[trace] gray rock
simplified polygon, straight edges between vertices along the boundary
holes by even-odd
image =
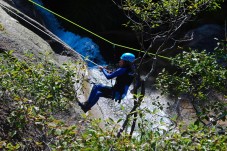
[[[193,34],[194,35],[193,40],[188,43],[188,46],[194,49],[205,50],[209,51],[213,51],[214,49],[217,45],[217,41],[214,40],[214,38],[223,39],[224,34],[224,28],[219,25],[215,24],[206,24],[190,31],[185,36]]]
[[[5,51],[14,50],[14,56],[20,59],[25,59],[24,52],[28,52],[33,53],[38,60],[42,61],[42,57],[53,63],[57,66],[63,66],[61,65],[68,62],[72,63],[75,62],[71,65],[78,71],[78,79],[83,80],[87,71],[85,62],[82,59],[76,52],[58,38],[42,25],[14,7],[14,3],[11,1],[0,1],[0,53]],[[82,111],[78,106],[74,104],[74,110],[72,110],[72,116],[79,117]],[[80,87],[77,92],[80,94],[86,93],[85,87]],[[78,60],[81,64],[76,63]],[[76,121],[70,121],[73,123]],[[79,69],[83,68],[83,70]]]

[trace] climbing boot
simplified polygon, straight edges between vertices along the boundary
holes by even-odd
[[[78,104],[85,113],[91,109],[87,106],[87,102],[84,103],[78,102]]]

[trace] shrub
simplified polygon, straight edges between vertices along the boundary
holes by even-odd
[[[66,64],[61,67],[47,60],[42,61],[38,60],[31,54],[26,54],[26,61],[17,59],[18,58],[13,57],[13,51],[9,51],[8,53],[0,54],[0,107],[1,114],[0,131],[0,148],[12,150],[20,149],[33,150],[41,150],[44,148],[48,147],[48,143],[52,141],[54,133],[58,133],[65,125],[52,116],[66,111],[72,108],[71,103],[77,101],[76,93],[74,86],[75,81],[72,79],[81,76],[71,66]],[[83,67],[79,70],[83,73]],[[77,68],[82,67],[78,65]]]

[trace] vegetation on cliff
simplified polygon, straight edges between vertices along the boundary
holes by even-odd
[[[155,111],[143,110],[137,110],[139,113],[138,120],[139,118],[138,129],[135,137],[130,135],[125,131],[118,137],[119,124],[110,119],[107,120],[104,129],[99,126],[101,119],[95,119],[92,120],[85,116],[83,119],[75,119],[76,123],[71,124],[67,122],[67,115],[71,113],[73,108],[72,104],[77,101],[77,93],[74,88],[74,83],[79,81],[74,81],[72,77],[77,77],[76,71],[66,64],[63,69],[49,62],[40,62],[37,58],[33,58],[31,54],[27,54],[27,59],[31,60],[36,63],[31,63],[19,60],[12,56],[12,50],[7,53],[1,54],[0,59],[1,80],[0,93],[1,97],[0,106],[1,117],[0,115],[0,149],[5,150],[222,150],[226,150],[227,135],[223,135],[219,134],[214,123],[208,126],[204,126],[198,123],[191,124],[187,127],[179,125],[175,125],[177,119],[173,118],[171,120],[173,124],[167,130],[159,128],[153,131],[152,127],[155,123],[149,121],[144,118],[144,113],[155,114]],[[197,56],[191,60],[199,59]],[[64,115],[61,119],[58,115]],[[201,57],[205,54],[201,52]],[[205,57],[209,60],[211,57]],[[130,128],[129,124],[126,129]],[[208,68],[213,66],[205,66]]]
[[[110,119],[103,121],[105,124],[105,128],[99,126],[101,119],[94,119],[92,120],[85,116],[82,119],[77,116],[73,119],[68,119],[72,113],[78,106],[74,106],[79,99],[79,88],[75,88],[75,85],[83,85],[84,80],[78,73],[86,69],[81,66],[71,66],[71,63],[59,66],[43,56],[44,60],[41,60],[30,53],[25,54],[23,60],[13,57],[13,51],[4,51],[0,55],[0,150],[164,150],[227,150],[227,141],[226,128],[217,122],[226,120],[226,73],[226,57],[225,53],[226,43],[224,43],[224,47],[219,47],[215,52],[211,53],[192,51],[181,54],[172,59],[172,63],[178,70],[173,74],[164,70],[159,75],[157,80],[161,90],[171,95],[179,102],[182,95],[187,95],[191,103],[195,106],[197,120],[189,124],[183,124],[178,121],[179,114],[170,118],[171,124],[165,129],[161,128],[166,124],[161,118],[160,125],[154,131],[153,126],[157,123],[146,119],[144,114],[156,114],[156,109],[150,110],[137,108],[128,115],[139,115],[133,118],[128,118],[123,131],[118,135],[121,128],[118,123],[126,119],[120,119],[117,122]],[[133,5],[132,9],[137,15],[143,19],[150,19],[149,12],[141,11],[140,5]],[[167,9],[172,17],[176,19],[176,14],[182,14],[173,7],[174,1],[165,1],[165,5],[173,9]],[[138,123],[136,131],[128,132],[131,128],[136,117]],[[168,46],[164,48],[162,44],[157,52],[156,57],[162,52],[168,50]],[[158,20],[150,26],[152,30],[160,27]],[[157,99],[152,102],[160,109],[164,109]],[[190,11],[199,6],[195,5],[188,7],[188,16],[192,15]],[[138,100],[142,101],[141,94],[136,94],[134,102],[136,104]],[[142,1],[133,1],[137,3],[143,2],[146,3],[152,2],[148,0]],[[139,26],[134,26],[133,29],[144,29]],[[216,97],[215,99],[210,99],[210,94]],[[0,30],[4,30],[3,26],[0,23]],[[160,14],[154,13],[158,18]],[[73,64],[81,64],[78,62],[73,62]],[[147,28],[141,32],[147,32]],[[171,34],[165,35],[170,38]],[[148,47],[147,52],[150,51],[150,47]],[[148,76],[154,71],[152,69]],[[174,21],[171,25],[176,25]],[[195,1],[199,3],[203,1]]]
[[[44,61],[34,57],[33,53],[26,53],[24,58],[26,61],[17,59],[12,55],[13,51],[0,54],[0,78],[1,82],[0,89],[0,115],[0,149],[13,150],[19,149],[22,150],[41,150],[62,141],[60,137],[55,137],[56,134],[61,133],[61,131],[67,131],[67,129],[74,129],[74,127],[65,126],[61,121],[56,119],[64,118],[73,113],[74,108],[73,105],[78,100],[74,85],[75,82],[80,83],[77,78],[80,76],[76,69],[66,63],[63,67],[59,67],[55,64],[49,61],[44,59]],[[81,73],[86,68],[80,68]],[[80,119],[73,119],[78,122]],[[72,79],[73,76],[76,80],[76,81]],[[75,117],[79,118],[80,116]]]

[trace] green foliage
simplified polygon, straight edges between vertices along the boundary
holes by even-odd
[[[184,130],[180,130],[180,133],[173,133],[169,135],[164,139],[164,143],[162,143],[166,145],[162,145],[159,142],[161,150],[207,150],[214,150],[212,151],[219,150],[226,150],[226,145],[223,144],[225,144],[224,141],[226,141],[226,136],[222,135],[224,136],[217,135],[217,133],[211,128],[209,129],[200,127],[196,125],[191,125]]]
[[[189,1],[185,0],[158,0],[160,1],[152,0],[124,0],[122,4],[123,10],[124,10],[132,14],[134,14],[132,15],[138,19],[132,19],[135,20],[131,22],[134,30],[140,31],[147,28],[154,28],[158,27],[162,25],[166,25],[173,21],[176,21],[176,25],[181,18],[187,16],[195,15],[206,8],[209,9],[215,9],[220,8],[220,3],[224,1],[222,0],[193,0]],[[175,20],[177,18],[179,18],[179,20]]]
[[[179,54],[172,60],[172,64],[176,71],[173,75],[164,70],[160,73],[157,79],[157,85],[163,93],[166,93],[177,99],[181,98],[183,96],[187,96],[186,99],[190,101],[194,107],[196,111],[199,121],[210,121],[210,119],[217,120],[215,119],[221,120],[220,117],[223,117],[222,120],[225,120],[226,110],[226,103],[222,100],[227,97],[225,97],[227,83],[226,82],[227,78],[226,57],[225,51],[219,47],[214,53],[207,53],[206,51],[198,52],[197,51],[185,52]],[[211,124],[216,124],[216,121]]]
[[[218,62],[216,54],[206,53],[206,51],[199,52],[195,51],[190,52],[184,52],[178,55],[172,60],[172,65],[179,71],[172,75],[168,74],[168,72],[164,70],[159,74],[158,79],[158,83],[160,88],[163,92],[170,93],[174,96],[178,97],[182,94],[188,94],[193,97],[200,100],[207,100],[207,95],[212,89],[218,92],[222,92],[225,90],[226,84],[224,81],[226,81],[227,74],[227,70],[220,64]]]
[[[116,123],[111,119],[104,121],[97,119],[92,120],[86,117],[75,125],[69,125],[60,120],[56,119],[53,115],[60,111],[69,109],[70,102],[77,99],[73,88],[74,82],[73,77],[78,80],[80,76],[75,73],[76,70],[67,65],[63,68],[55,66],[54,64],[47,61],[41,62],[37,60],[30,54],[26,55],[34,62],[36,60],[36,63],[27,62],[17,59],[12,56],[12,50],[7,54],[1,54],[0,59],[0,78],[1,82],[0,89],[0,139],[0,150],[65,150],[96,150],[94,151],[103,150],[168,150],[226,150],[227,135],[219,135],[211,128],[205,128],[198,125],[191,125],[187,128],[180,128],[176,131],[155,131],[151,128],[155,123],[144,118],[145,111],[150,114],[155,114],[156,108],[154,111],[142,110],[138,110],[140,120],[139,128],[135,137],[129,137],[127,133],[123,133],[119,139],[117,136],[120,123]],[[105,122],[105,128],[101,127],[99,122]],[[161,104],[155,104],[161,109]],[[82,67],[79,71],[83,71]]]
[[[42,110],[50,109],[51,111],[57,109],[61,110],[68,107],[69,101],[75,101],[75,98],[73,88],[74,88],[72,78],[76,76],[75,72],[68,70],[64,70],[60,68],[54,67],[57,66],[50,62],[40,63],[36,64],[23,61],[16,59],[10,54],[5,55],[1,56],[1,80],[2,86],[1,84],[1,89],[6,91],[2,91],[2,95],[6,93],[10,95],[3,99],[11,99],[19,101],[25,101],[29,100],[36,105]]]
[[[17,59],[12,55],[14,51],[10,51],[4,54],[0,54],[0,109],[2,116],[0,116],[1,121],[0,124],[1,128],[0,133],[0,147],[9,150],[15,150],[20,149],[31,150],[36,149],[41,150],[46,147],[45,143],[48,143],[54,134],[59,132],[55,130],[56,126],[61,132],[64,127],[64,125],[53,118],[53,115],[71,109],[70,102],[75,102],[77,99],[75,95],[78,92],[75,92],[73,77],[76,78],[81,76],[75,69],[66,64],[62,67],[59,67],[55,64],[47,60],[41,61],[34,58],[33,54],[25,54],[26,58],[26,61]],[[84,68],[78,65],[77,67],[80,68],[81,73],[83,73]]]
[[[162,151],[169,150],[211,150],[216,151],[214,150],[226,151],[227,147],[225,144],[227,140],[227,135],[219,135],[216,133],[214,128],[206,128],[199,126],[195,125],[191,125],[186,128],[179,128],[178,131],[174,130],[175,131],[166,131],[163,133],[158,132],[151,129],[147,129],[145,133],[138,132],[136,137],[131,138],[124,132],[120,138],[116,137],[117,132],[119,128],[116,123],[111,120],[108,120],[105,129],[99,128],[100,120],[92,120],[82,135],[78,135],[77,138],[69,138],[73,140],[68,144],[68,148],[64,148],[62,144],[66,139],[62,139],[61,146],[54,147],[55,149],[66,150],[96,150],[94,151],[103,150],[136,150],[147,151],[158,150]],[[148,125],[152,125],[152,123],[148,121],[143,127],[151,127]],[[60,137],[60,132],[56,136],[56,137]]]

